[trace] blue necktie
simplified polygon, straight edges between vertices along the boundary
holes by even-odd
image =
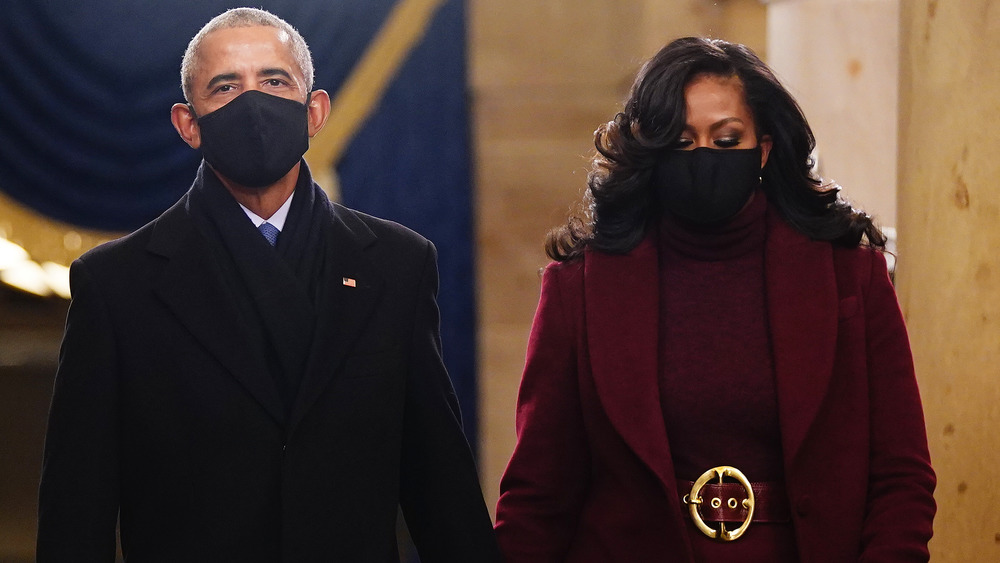
[[[258,229],[271,246],[275,246],[278,236],[280,232],[275,226],[267,222],[263,222],[258,228]]]

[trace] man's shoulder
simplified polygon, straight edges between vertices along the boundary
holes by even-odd
[[[155,219],[134,231],[112,240],[103,243],[81,255],[80,260],[94,267],[105,265],[119,268],[145,255],[155,231],[172,218],[181,215],[185,215],[182,204],[178,202]]]
[[[370,234],[381,244],[424,247],[429,242],[426,238],[415,231],[397,222],[381,218],[356,210],[347,207],[337,203],[333,203],[335,213],[337,217],[349,230],[357,235]]]
[[[148,240],[151,230],[151,223],[139,229],[115,239],[103,243],[91,249],[83,254],[79,259],[85,262],[97,264],[110,260],[116,261],[143,248]]]

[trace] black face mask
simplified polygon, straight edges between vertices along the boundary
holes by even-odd
[[[691,150],[667,150],[654,169],[652,177],[653,189],[657,190],[662,205],[665,210],[692,224],[701,225],[718,224],[735,216],[747,203],[760,182],[761,168],[761,149],[718,149],[701,147]]]
[[[299,102],[252,90],[240,95],[222,107],[198,119],[201,136],[201,148],[205,160],[220,174],[242,186],[260,188],[272,185],[290,171],[308,149],[309,140],[308,133],[307,106]]]

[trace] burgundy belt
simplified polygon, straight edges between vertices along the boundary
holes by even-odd
[[[743,522],[747,515],[747,510],[743,505],[743,500],[747,498],[746,489],[739,483],[724,482],[726,483],[710,483],[702,486],[700,495],[703,500],[698,509],[705,522]],[[766,522],[781,523],[790,521],[790,510],[785,488],[781,483],[763,482],[750,482],[755,498],[755,505],[752,522],[757,523]],[[677,480],[677,490],[684,508],[683,512],[686,517],[690,518],[686,500],[695,482],[689,481]],[[718,498],[718,503],[712,500]]]

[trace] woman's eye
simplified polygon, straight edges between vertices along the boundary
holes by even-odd
[[[693,142],[689,139],[682,138],[677,140],[671,144],[669,148],[675,150],[683,149],[689,147]]]
[[[737,146],[740,142],[740,138],[730,137],[715,140],[714,142],[718,147],[725,148],[729,148]]]

